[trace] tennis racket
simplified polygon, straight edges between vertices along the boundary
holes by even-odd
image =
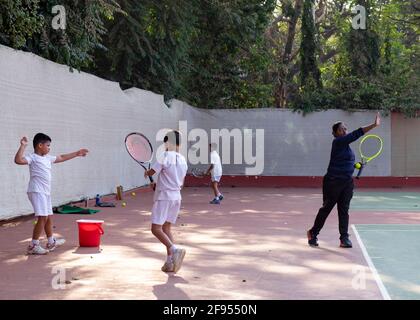
[[[375,135],[366,135],[361,141],[359,147],[359,152],[361,161],[355,164],[355,166],[359,171],[357,175],[356,179],[359,179],[365,166],[372,160],[376,158],[381,154],[383,147],[383,141],[379,136]]]
[[[203,178],[206,174],[206,172],[197,168],[195,168],[191,170],[191,173],[194,177],[199,178]]]
[[[141,133],[134,132],[127,135],[125,139],[125,143],[126,149],[130,156],[147,171],[150,167],[153,155],[153,148],[149,140]],[[154,180],[150,175],[149,178],[153,186],[153,190],[155,190]]]

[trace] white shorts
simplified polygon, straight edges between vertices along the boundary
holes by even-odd
[[[211,176],[211,181],[214,182],[220,182],[221,176]]]
[[[175,224],[178,216],[181,204],[181,200],[156,200],[154,203],[151,216],[152,224],[162,225],[166,222],[171,222],[169,223]]]
[[[34,192],[27,192],[29,200],[32,204],[35,215],[36,216],[46,216],[53,215],[51,200],[51,196],[47,194]]]

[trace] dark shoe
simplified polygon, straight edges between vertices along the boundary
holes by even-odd
[[[224,196],[221,194],[218,198],[220,201],[224,199]]]
[[[344,239],[340,239],[340,247],[345,248],[352,248],[352,242],[348,239],[350,238],[342,238]]]
[[[308,230],[307,233],[308,240],[308,244],[311,246],[316,247],[318,246],[318,241],[317,237],[314,236],[311,230]]]

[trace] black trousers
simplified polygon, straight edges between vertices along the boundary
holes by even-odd
[[[323,180],[323,206],[320,208],[315,220],[314,225],[311,230],[314,236],[317,236],[323,227],[327,218],[334,207],[337,204],[339,223],[340,240],[348,237],[349,215],[349,210],[350,202],[353,196],[354,184],[353,179],[345,180],[325,176]]]

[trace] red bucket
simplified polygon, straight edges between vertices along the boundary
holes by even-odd
[[[83,219],[81,220],[77,220],[79,232],[79,243],[80,247],[100,247],[100,239],[104,232],[102,228],[103,220],[87,220]]]

